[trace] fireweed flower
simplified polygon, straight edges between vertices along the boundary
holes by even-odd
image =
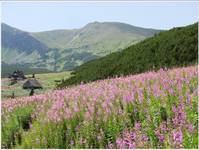
[[[163,133],[162,135],[158,129],[157,131],[156,129],[155,134],[159,140],[159,141],[163,143],[165,139]]]
[[[74,140],[70,140],[70,144],[73,145],[74,145]]]
[[[64,112],[64,116],[67,120],[68,119],[72,118],[72,113],[70,109],[69,108],[65,108]]]
[[[179,130],[174,130],[173,133],[173,139],[175,144],[182,144],[183,139],[183,135],[181,129],[177,129]]]
[[[138,132],[141,128],[141,124],[138,122],[136,122],[135,125],[135,130],[138,130]]]
[[[175,95],[174,90],[171,88],[168,89],[170,95],[176,96]]]
[[[169,130],[167,127],[166,122],[164,122],[160,124],[160,129],[163,133],[167,133]]]
[[[128,103],[130,103],[133,99],[134,96],[129,93],[127,95],[126,93],[123,97],[123,100],[127,102]]]
[[[144,90],[140,89],[138,91],[138,99],[141,104],[142,102],[144,97],[143,96],[143,91]]]
[[[193,133],[194,129],[193,125],[192,125],[190,122],[187,126],[188,131],[191,133]]]
[[[190,106],[190,108],[192,108],[191,97],[187,92],[186,97],[187,97],[186,100],[186,104]]]
[[[131,140],[134,141],[135,141],[136,137],[136,133],[135,132],[131,132]]]
[[[186,113],[184,107],[185,107],[184,104],[181,103],[177,108],[174,106],[173,106],[172,110],[174,113],[174,117],[172,119],[174,125],[176,126],[180,126],[184,124],[186,120]]]
[[[175,114],[177,111],[177,110],[176,106],[173,105],[172,108],[172,110]]]
[[[121,149],[125,149],[126,148],[125,145],[125,140],[124,142],[121,138],[117,138],[116,140],[116,144],[117,148]]]
[[[129,149],[135,149],[136,147],[135,143],[129,143],[128,146]]]
[[[81,145],[85,144],[83,142],[83,138],[81,136],[79,140],[80,145]]]
[[[183,100],[183,96],[181,94],[179,97],[180,102],[181,101]]]
[[[148,141],[148,138],[144,133],[141,138],[141,140],[145,142]]]

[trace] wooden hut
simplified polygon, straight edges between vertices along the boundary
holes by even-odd
[[[23,84],[23,88],[26,89],[41,89],[42,87],[42,85],[34,78],[30,79],[29,79]]]
[[[22,80],[26,79],[25,75],[24,75],[23,71],[15,70],[17,71],[15,71],[11,74],[9,74],[8,78],[10,78],[12,80]]]

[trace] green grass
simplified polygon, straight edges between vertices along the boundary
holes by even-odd
[[[66,72],[54,73],[49,73],[39,74],[35,74],[36,79],[40,82],[43,87],[43,89],[37,90],[35,90],[35,94],[40,94],[46,92],[47,90],[51,90],[55,88],[57,83],[55,81],[61,80],[70,77],[70,71],[64,71]],[[16,97],[27,96],[28,96],[30,91],[29,90],[25,90],[22,88],[23,84],[26,80],[17,82],[16,84],[12,85],[10,85],[10,80],[7,78],[2,78],[2,89],[1,91],[2,95],[2,99],[5,99],[11,97],[13,91]],[[32,75],[26,75],[26,77],[32,77]]]

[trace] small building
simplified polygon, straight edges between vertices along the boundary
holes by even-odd
[[[23,88],[26,89],[42,89],[42,85],[34,78],[30,79],[29,79],[23,84]]]
[[[24,75],[23,71],[15,70],[17,71],[15,71],[11,74],[8,75],[8,79],[9,78],[12,80],[22,80],[26,79],[25,75]]]

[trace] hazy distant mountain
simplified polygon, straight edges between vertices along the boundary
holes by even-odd
[[[95,23],[90,23],[88,24],[84,27],[80,29],[68,30],[60,30],[48,31],[44,32],[32,33],[33,36],[50,47],[53,48],[62,48],[66,49],[68,48],[89,49],[89,47],[93,51],[99,51],[100,53],[102,47],[108,50],[114,50],[115,51],[120,48],[124,48],[127,44],[131,44],[135,42],[139,41],[147,37],[153,36],[157,31],[157,30],[152,29],[148,29],[137,27],[122,23],[112,22],[103,22],[105,23],[93,22]]]
[[[113,52],[119,51],[148,37],[152,37],[155,33],[160,32],[160,30],[148,29],[137,27],[122,23],[112,22],[107,22],[101,23],[97,22],[93,22],[88,24],[82,28],[78,29],[70,30],[57,30],[31,33],[25,32],[2,23],[2,61],[7,64],[25,64],[30,67],[36,67],[55,71],[59,71],[64,69],[69,70],[85,62],[99,57],[104,56]]]
[[[38,40],[33,37],[27,32],[22,31],[15,28],[9,26],[3,23],[2,24],[2,46],[5,48],[12,49],[16,49],[20,51],[21,52],[23,52],[32,53],[36,48],[40,54],[44,54],[48,48],[42,43]]]

